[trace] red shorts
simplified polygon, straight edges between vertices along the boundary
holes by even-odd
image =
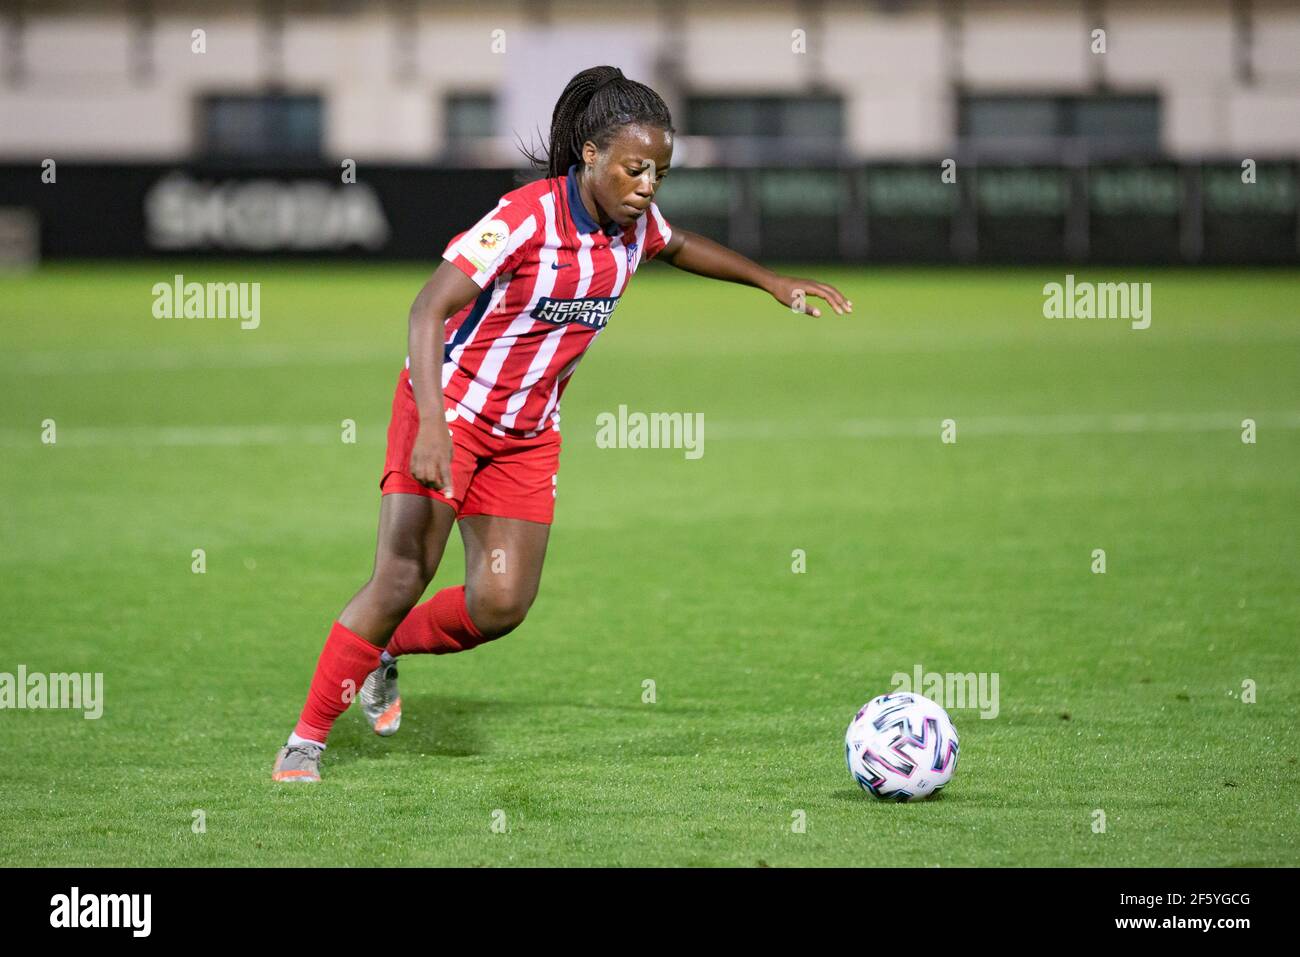
[[[410,459],[419,426],[419,416],[407,368],[399,375],[388,432],[386,460],[380,484],[381,494],[405,493],[421,495],[451,504],[458,517],[483,514],[551,524],[553,517],[561,440],[558,431],[551,428],[530,439],[496,435],[462,418],[447,423],[453,442],[452,472],[454,497],[420,484],[410,473]]]

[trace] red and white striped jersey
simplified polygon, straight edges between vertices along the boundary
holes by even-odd
[[[447,320],[442,385],[447,408],[497,435],[534,436],[549,428],[558,428],[560,399],[578,362],[606,325],[638,265],[659,253],[671,238],[671,229],[654,203],[633,225],[600,227],[583,205],[578,192],[575,165],[566,176],[543,179],[504,194],[497,206],[470,229],[453,238],[442,255],[483,289],[480,297]]]

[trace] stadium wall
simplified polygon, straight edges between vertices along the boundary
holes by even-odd
[[[677,113],[687,95],[823,92],[843,96],[845,155],[861,162],[955,153],[959,145],[956,91],[1067,94],[1094,91],[1156,94],[1162,105],[1160,151],[1183,162],[1211,154],[1282,158],[1300,153],[1300,6],[1293,0],[949,0],[820,0],[813,2],[659,0],[635,6],[634,30],[623,8],[603,10],[581,0],[369,3],[218,0],[199,2],[31,0],[0,5],[0,157],[9,162],[50,156],[75,161],[194,161],[203,151],[199,106],[208,95],[283,91],[321,96],[327,113],[322,156],[394,163],[440,162],[448,156],[447,95],[457,92],[492,92],[501,99],[495,133],[482,144],[484,162],[507,167],[516,161],[515,139],[545,124],[556,96],[575,69],[611,60],[660,89]],[[1109,35],[1105,54],[1092,53],[1088,37],[1098,27]],[[194,52],[194,30],[204,30],[204,52]],[[797,30],[807,41],[797,54],[791,48]]]

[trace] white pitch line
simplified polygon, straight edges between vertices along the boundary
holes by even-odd
[[[1242,418],[1254,418],[1260,431],[1300,429],[1300,411],[1273,412],[1147,413],[1000,416],[947,416],[956,420],[961,439],[1020,435],[1061,436],[1095,434],[1195,433],[1240,430]],[[341,444],[341,427],[322,425],[252,425],[79,427],[65,419],[58,427],[58,447],[218,447]],[[897,418],[791,421],[713,421],[706,417],[704,435],[707,440],[757,440],[814,437],[855,439],[936,438],[940,432],[942,418]],[[28,429],[0,428],[0,448],[41,448],[39,425]],[[386,436],[386,423],[358,423],[358,445],[382,444]]]
[[[363,349],[332,346],[261,345],[238,348],[223,346],[203,348],[143,348],[135,350],[101,350],[24,353],[0,362],[0,369],[11,375],[52,376],[108,374],[150,371],[181,371],[201,369],[243,369],[367,363],[389,361],[397,370],[404,355],[404,345],[401,337],[394,337],[391,349]]]
[[[214,447],[341,444],[341,427],[280,425],[212,426],[178,426],[160,427],[138,426],[79,428],[66,423],[57,425],[57,441],[54,447],[65,446],[76,448],[117,446],[130,447]],[[0,430],[0,446],[11,448],[40,446],[40,428],[23,431],[11,429]],[[374,430],[379,435],[384,435],[386,427],[377,425]],[[358,426],[358,434],[367,431]]]
[[[1300,430],[1300,411],[1257,413],[1139,413],[1000,416],[963,416],[959,413],[929,418],[866,419],[798,422],[719,422],[705,421],[705,439],[756,439],[812,436],[855,438],[935,437],[939,435],[943,418],[954,418],[960,435],[965,438],[982,436],[1177,433],[1191,433],[1241,429],[1242,419],[1253,418],[1260,429]]]

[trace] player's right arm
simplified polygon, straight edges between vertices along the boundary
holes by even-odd
[[[411,309],[409,340],[410,372],[420,423],[410,465],[412,476],[427,486],[454,493],[451,484],[451,441],[444,414],[441,371],[445,347],[445,321],[470,303],[499,276],[516,268],[534,249],[544,234],[538,224],[543,221],[534,204],[502,198],[498,205],[469,230],[452,241],[443,252],[444,261],[419,293]]]
[[[454,315],[477,297],[482,290],[456,266],[444,261],[424,285],[412,304],[409,315],[408,348],[411,381],[420,423],[410,462],[411,475],[424,485],[453,494],[451,465],[452,444],[444,413],[441,368],[444,352],[446,318]]]

